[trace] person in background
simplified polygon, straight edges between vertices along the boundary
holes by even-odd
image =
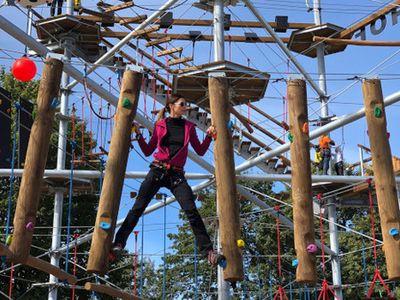
[[[335,145],[335,142],[328,137],[328,136],[324,134],[320,137],[319,142],[319,144],[321,153],[321,157],[323,161],[323,175],[327,175],[330,164],[331,156],[331,151],[330,147],[331,145]]]
[[[315,145],[314,148],[315,152],[314,159],[314,163],[316,170],[316,174],[320,175],[319,174],[320,170],[322,170],[322,164],[323,162],[321,157],[321,153],[319,145]]]
[[[116,234],[112,250],[110,254],[110,260],[113,261],[121,250],[125,247],[127,240],[147,206],[162,186],[169,189],[175,197],[186,215],[193,231],[199,251],[213,265],[217,264],[219,256],[214,252],[213,246],[203,221],[195,205],[195,197],[191,188],[184,177],[184,168],[188,155],[188,148],[190,144],[198,155],[203,156],[208,149],[213,137],[217,134],[214,126],[211,126],[207,129],[205,138],[201,143],[197,135],[195,125],[182,117],[187,111],[186,101],[181,95],[175,95],[167,100],[166,105],[160,112],[150,140],[146,142],[142,135],[138,126],[135,126],[136,138],[143,153],[147,156],[151,155],[155,150],[154,159],[150,166],[150,170],[141,185],[135,203]],[[165,112],[169,112],[169,117],[165,118]]]
[[[57,15],[61,15],[62,13],[63,0],[53,0],[51,3],[50,15],[53,16],[55,15],[55,10],[57,5]]]
[[[343,151],[341,146],[337,146],[335,149],[335,165],[334,163],[335,170],[337,175],[344,175],[344,170],[343,155]]]

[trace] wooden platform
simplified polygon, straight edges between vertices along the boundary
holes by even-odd
[[[229,79],[231,88],[230,92],[231,96],[231,104],[238,105],[247,103],[257,101],[263,98],[267,87],[270,76],[269,74],[234,63],[226,61],[220,61],[196,66],[181,70],[179,74],[175,75],[173,81],[173,91],[185,97],[188,102],[191,102],[203,108],[209,109],[208,88],[208,75],[212,72],[225,72]]]
[[[52,192],[57,188],[63,188],[65,189],[65,193],[68,193],[70,180],[68,179],[70,178],[54,177],[44,177],[42,191],[46,193]],[[74,195],[79,194],[92,194],[94,191],[94,186],[92,180],[82,179],[73,179],[73,193]]]
[[[317,57],[316,48],[308,49],[316,42],[312,41],[314,36],[325,37],[333,37],[335,36],[345,28],[329,23],[325,23],[327,24],[318,25],[303,29],[292,32],[288,44],[288,48],[293,51],[304,55],[310,57]],[[347,45],[326,45],[325,50],[325,55],[339,52],[344,51]]]
[[[74,51],[71,53],[76,56],[78,51],[82,53],[82,58],[87,59],[92,62],[98,58],[100,48],[100,26],[96,24],[96,22],[81,19],[68,15],[61,15],[37,21],[36,26],[37,34],[39,42],[43,43],[53,51],[59,53],[63,53],[64,49],[60,45],[58,41],[64,38],[70,38],[74,40],[75,44]]]

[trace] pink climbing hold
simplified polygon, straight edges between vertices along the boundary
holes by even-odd
[[[27,231],[32,232],[34,228],[34,226],[32,222],[28,222],[25,227]]]
[[[316,253],[317,251],[317,246],[314,244],[309,244],[307,247],[307,251],[310,253]]]

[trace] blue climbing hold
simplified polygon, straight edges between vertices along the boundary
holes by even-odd
[[[218,266],[219,266],[224,269],[226,268],[227,264],[227,262],[225,256],[221,255],[219,255],[217,259],[217,262]]]
[[[15,106],[18,111],[21,107],[21,104],[19,102],[15,102]]]
[[[100,222],[100,228],[105,229],[103,230],[107,230],[111,228],[111,224],[106,222]]]
[[[228,129],[232,129],[233,125],[233,121],[231,120],[229,120],[227,124]]]
[[[397,228],[393,228],[395,227],[391,228],[389,231],[389,234],[393,237],[399,236],[399,229]]]
[[[57,107],[58,101],[57,97],[54,97],[50,105],[51,108],[54,109]]]
[[[298,259],[294,259],[293,261],[292,259],[292,265],[293,267],[297,267],[298,265]]]

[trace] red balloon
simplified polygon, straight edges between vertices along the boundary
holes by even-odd
[[[35,76],[37,71],[35,63],[30,59],[27,57],[21,57],[15,61],[11,69],[12,73],[17,80],[24,82],[32,80]]]

